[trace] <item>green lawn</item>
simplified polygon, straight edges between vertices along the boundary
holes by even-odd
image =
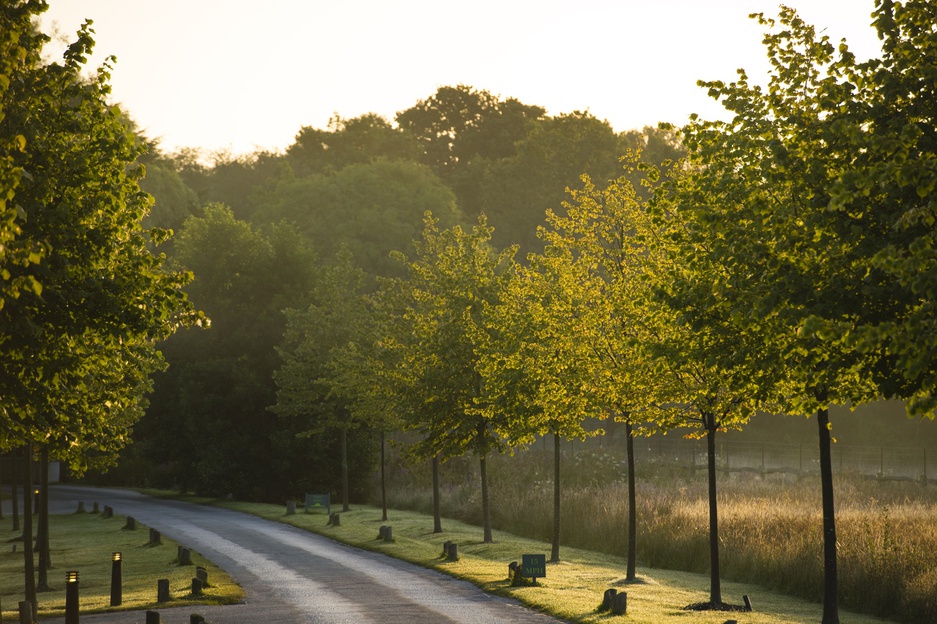
[[[148,546],[149,530],[138,523],[136,530],[125,530],[126,519],[123,515],[104,520],[100,514],[50,515],[52,569],[47,573],[53,591],[39,593],[39,612],[41,616],[63,615],[65,606],[65,580],[67,571],[79,571],[80,613],[151,608],[157,606],[157,580],[169,579],[173,602],[191,604],[228,604],[238,602],[243,598],[243,592],[226,573],[194,552],[192,566],[179,566],[176,561],[178,545],[163,535],[160,546]],[[0,598],[3,610],[2,621],[18,621],[18,602],[24,599],[23,562],[23,541],[5,541],[0,556]],[[122,602],[121,607],[110,607],[112,552],[121,552]],[[195,564],[207,567],[209,586],[199,598],[191,598],[191,580],[195,575]],[[11,538],[18,534],[7,531],[13,521],[7,517],[3,521],[3,532]]]

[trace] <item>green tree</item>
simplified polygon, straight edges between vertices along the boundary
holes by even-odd
[[[120,109],[106,104],[111,59],[89,79],[80,74],[93,43],[89,22],[85,24],[58,64],[43,62],[40,51],[48,38],[34,29],[17,33],[24,48],[12,50],[19,74],[5,86],[0,136],[16,137],[3,173],[21,174],[13,197],[19,217],[17,237],[26,247],[13,246],[13,258],[38,246],[46,251],[39,264],[30,265],[30,256],[4,268],[4,282],[32,286],[7,299],[0,310],[0,414],[4,443],[25,446],[31,461],[33,445],[54,446],[77,473],[92,464],[113,461],[115,451],[128,443],[127,429],[139,417],[148,374],[163,365],[155,346],[181,326],[201,322],[203,317],[193,311],[181,289],[189,277],[165,270],[162,258],[149,251],[166,237],[160,232],[145,230],[140,223],[150,208],[149,197],[139,189],[141,145]],[[4,19],[29,17],[44,7],[40,2],[4,7]],[[26,548],[26,599],[36,605],[32,548]],[[28,521],[24,537],[31,543],[32,526]],[[120,381],[111,375],[119,370]]]
[[[281,310],[302,305],[314,282],[318,260],[298,232],[284,225],[264,232],[236,219],[229,208],[213,204],[204,209],[204,216],[188,218],[175,243],[173,263],[193,272],[196,278],[187,288],[190,298],[212,318],[212,328],[205,332],[187,332],[174,336],[164,347],[171,369],[155,378],[155,389],[147,415],[138,428],[145,443],[144,455],[152,466],[165,466],[168,473],[152,475],[161,484],[214,495],[233,495],[265,500],[282,500],[291,493],[297,473],[311,468],[301,460],[294,460],[299,442],[284,434],[267,408],[276,402],[273,372],[281,363],[275,349],[282,340],[286,320]]]
[[[333,257],[342,245],[346,246],[360,266],[372,275],[391,275],[399,266],[390,260],[390,251],[411,249],[411,241],[419,237],[424,212],[430,211],[437,215],[446,228],[462,222],[453,193],[428,168],[415,163],[382,159],[371,163],[353,164],[332,175],[320,175],[284,180],[263,197],[254,219],[254,223],[275,223],[284,221],[295,224],[322,257]]]
[[[298,133],[293,144],[287,150],[287,158],[295,175],[301,177],[318,174],[325,175],[337,172],[352,164],[364,164],[383,159],[419,162],[423,150],[415,137],[393,126],[385,118],[372,113],[348,120],[335,115],[331,120],[326,131],[304,126]]]
[[[492,542],[491,516],[487,474],[487,457],[525,439],[530,433],[517,429],[515,422],[498,409],[480,365],[481,354],[495,352],[500,348],[498,329],[490,320],[492,308],[498,304],[513,268],[513,248],[495,255],[489,244],[491,233],[483,218],[468,232],[457,226],[441,231],[435,219],[428,214],[422,239],[416,242],[416,258],[408,263],[409,276],[403,285],[398,334],[387,337],[388,348],[397,349],[399,360],[406,373],[411,404],[402,411],[406,427],[418,431],[423,438],[412,447],[416,456],[448,458],[470,452],[479,459],[481,484],[484,542]]]
[[[859,66],[843,41],[837,48],[789,9],[782,8],[779,23],[757,16],[771,31],[764,37],[772,70],[767,89],[750,85],[743,70],[734,83],[702,83],[735,117],[729,122],[693,121],[683,132],[691,158],[686,177],[678,185],[678,204],[690,225],[684,230],[693,253],[684,258],[686,265],[704,261],[723,270],[706,280],[678,284],[684,318],[700,324],[718,308],[744,335],[759,336],[765,348],[761,358],[751,358],[752,377],[763,387],[770,385],[786,412],[818,417],[823,503],[824,565],[824,624],[838,623],[836,535],[831,458],[830,403],[859,405],[881,395],[926,397],[928,366],[902,332],[918,321],[933,318],[926,268],[928,232],[928,195],[933,183],[933,128],[920,107],[903,119],[893,117],[904,105],[884,102],[892,97],[917,103],[923,74],[934,65],[933,44],[926,50],[935,10],[925,4],[880,2],[875,19],[885,43],[885,57]],[[900,66],[908,82],[885,75]],[[908,41],[917,40],[925,49],[917,52]],[[892,270],[923,252],[902,269]],[[896,17],[906,25],[893,29]]]
[[[349,511],[349,479],[347,441],[348,432],[368,422],[367,417],[353,410],[353,399],[343,388],[340,375],[341,359],[353,346],[368,341],[368,311],[364,296],[367,286],[366,273],[355,266],[349,253],[343,248],[336,257],[333,265],[323,269],[310,296],[311,304],[305,309],[286,311],[287,323],[283,344],[279,350],[284,362],[274,373],[277,389],[277,402],[271,409],[282,417],[300,421],[298,428],[304,436],[320,434],[328,430],[338,430],[341,442],[342,494],[343,511]]]

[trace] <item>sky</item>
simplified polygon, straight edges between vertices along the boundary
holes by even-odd
[[[608,121],[617,132],[665,122],[684,124],[692,112],[707,118],[724,118],[724,110],[696,85],[697,80],[734,80],[737,68],[745,68],[752,82],[760,82],[768,67],[761,41],[765,29],[747,15],[754,12],[777,16],[778,1],[750,0],[475,0],[468,2],[430,0],[49,0],[50,9],[42,18],[43,30],[60,41],[72,37],[85,19],[92,19],[96,49],[88,65],[94,69],[112,54],[117,60],[111,79],[113,101],[125,108],[149,138],[157,138],[166,153],[187,147],[241,154],[258,150],[283,151],[303,126],[326,128],[333,117],[350,118],[374,112],[392,121],[396,114],[433,95],[439,87],[462,84],[545,108],[550,116],[581,110]],[[875,0],[785,0],[835,43],[844,38],[860,60],[879,55],[880,45],[870,23]]]

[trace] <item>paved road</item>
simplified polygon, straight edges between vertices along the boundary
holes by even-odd
[[[226,570],[246,590],[245,604],[217,607],[193,607],[160,609],[162,624],[188,624],[190,613],[200,613],[212,624],[310,623],[321,624],[416,624],[559,624],[558,620],[531,611],[510,600],[486,594],[469,583],[375,553],[355,549],[292,527],[234,511],[150,498],[131,491],[67,486],[50,487],[50,511],[71,513],[82,500],[90,510],[92,502],[112,506],[117,514],[134,516],[140,522],[193,549]],[[84,624],[139,624],[145,620],[143,612],[128,612],[120,614],[87,615],[80,618]]]

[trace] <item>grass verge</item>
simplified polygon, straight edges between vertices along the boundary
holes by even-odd
[[[38,594],[39,616],[62,616],[65,609],[65,580],[67,571],[79,571],[80,610],[82,614],[126,610],[145,609],[176,604],[231,604],[243,600],[243,590],[222,570],[196,553],[192,553],[193,566],[180,566],[177,562],[177,544],[163,536],[159,546],[148,545],[149,535],[147,528],[137,522],[137,530],[126,530],[126,517],[116,515],[109,519],[90,513],[50,516],[50,555],[54,568],[48,571],[49,584],[54,590]],[[18,621],[18,604],[24,597],[23,569],[24,565],[23,544],[22,540],[3,542],[4,547],[0,553],[0,598],[3,607],[2,621]],[[110,607],[112,552],[121,552],[122,604],[118,607]],[[207,568],[209,585],[198,598],[191,596],[191,581],[195,574],[195,565]],[[172,603],[157,603],[157,579],[169,579]]]
[[[708,576],[655,569],[639,570],[639,583],[626,585],[624,579],[625,561],[621,558],[567,547],[561,553],[562,563],[548,564],[546,574],[537,587],[511,587],[506,579],[510,561],[520,561],[522,554],[549,553],[549,544],[494,531],[495,544],[483,544],[479,527],[445,519],[442,534],[432,534],[432,517],[414,512],[393,510],[388,521],[381,521],[380,509],[357,505],[351,512],[341,513],[341,526],[328,526],[325,514],[285,514],[284,506],[216,500],[216,505],[296,526],[360,548],[380,552],[469,581],[489,592],[515,598],[532,608],[572,622],[589,624],[622,621],[632,624],[722,624],[728,620],[736,620],[740,624],[814,624],[819,621],[822,609],[820,605],[772,592],[758,586],[732,582],[722,582],[723,601],[741,606],[743,595],[749,595],[755,612],[698,612],[684,610],[687,605],[708,601]],[[628,593],[628,613],[625,617],[596,612],[605,590],[612,587]],[[841,611],[841,620],[853,624],[881,623],[888,620]],[[442,556],[444,541],[458,542],[460,561],[448,563]],[[380,525],[393,526],[394,542],[377,540]]]

